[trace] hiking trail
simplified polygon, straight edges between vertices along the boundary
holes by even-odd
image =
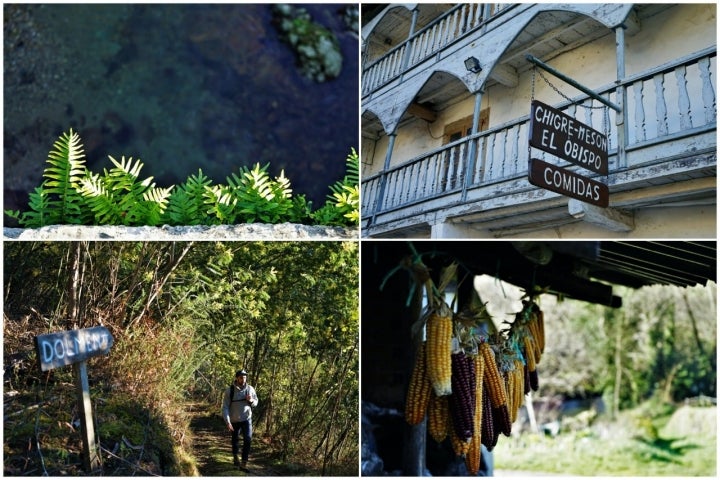
[[[278,456],[256,431],[253,436],[252,448],[246,470],[242,470],[233,465],[233,460],[230,441],[230,435],[225,426],[219,412],[212,412],[212,406],[204,404],[188,404],[188,410],[192,415],[190,426],[193,432],[193,451],[198,463],[198,470],[202,476],[298,476],[307,475],[308,472],[298,471],[298,466],[289,463],[283,464]]]

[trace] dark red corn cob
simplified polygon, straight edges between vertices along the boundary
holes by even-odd
[[[490,452],[494,448],[497,438],[494,433],[494,424],[491,400],[487,388],[484,388],[482,398],[483,403],[482,424],[481,442]]]
[[[451,378],[452,388],[452,393],[449,400],[450,404],[450,412],[453,418],[453,425],[457,435],[461,440],[468,441],[472,436],[474,432],[474,423],[473,419],[475,410],[476,384],[474,360],[463,353],[459,352],[451,355],[451,360],[452,374]]]

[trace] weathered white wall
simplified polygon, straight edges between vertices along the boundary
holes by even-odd
[[[711,45],[715,45],[717,36],[716,13],[716,3],[706,3],[704,4],[681,4],[645,20],[641,25],[640,31],[634,36],[626,36],[626,74],[631,75],[703,49]]]
[[[576,223],[562,227],[534,232],[530,236],[540,238],[562,238],[566,239],[577,238],[682,238],[716,238],[716,214],[716,206],[673,208],[672,207],[644,209],[637,212],[635,216],[635,228],[632,232],[622,233],[614,232],[583,222]],[[528,237],[527,233],[517,237]]]

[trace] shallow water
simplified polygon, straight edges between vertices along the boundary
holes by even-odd
[[[88,166],[96,172],[112,165],[106,155],[139,157],[146,164],[140,176],[153,175],[160,186],[181,182],[199,169],[219,183],[241,166],[271,163],[270,172],[276,176],[283,168],[296,194],[305,193],[318,208],[325,200],[330,185],[344,176],[346,155],[358,144],[358,39],[342,22],[341,5],[307,5],[313,19],[338,35],[344,57],[341,76],[320,85],[302,77],[296,68],[294,55],[271,23],[270,5],[95,5],[5,5],[5,208],[11,208],[15,199],[39,184],[49,149],[60,134],[73,126],[85,143]]]

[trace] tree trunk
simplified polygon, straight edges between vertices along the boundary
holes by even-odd
[[[687,310],[690,321],[692,326],[694,338],[697,345],[698,350],[703,358],[707,358],[702,341],[701,340],[698,328],[696,319],[694,315],[693,310],[690,306],[687,289],[683,293],[683,297]]]
[[[622,316],[618,315],[620,318],[616,319],[615,332],[615,353],[614,357],[615,375],[613,397],[612,419],[616,419],[619,413],[619,403],[622,374],[622,351],[623,325]]]

